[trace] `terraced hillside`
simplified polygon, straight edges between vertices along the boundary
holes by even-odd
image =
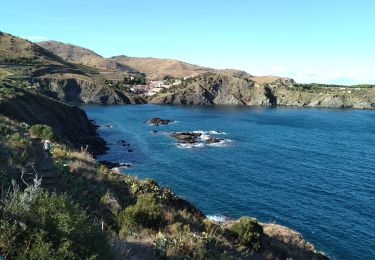
[[[35,91],[40,94],[46,95],[55,99],[69,102],[102,103],[108,104],[111,103],[121,104],[134,103],[144,103],[143,99],[129,92],[128,87],[123,84],[124,77],[128,77],[128,72],[115,72],[103,69],[70,62],[51,52],[29,41],[4,33],[0,33],[0,79],[4,79],[11,80],[13,84]]]

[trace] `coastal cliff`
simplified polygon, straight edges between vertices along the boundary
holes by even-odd
[[[75,148],[87,147],[89,151],[96,154],[103,153],[106,149],[105,141],[96,134],[96,127],[88,118],[85,112],[77,107],[66,104],[47,97],[41,96],[14,86],[8,83],[0,83],[0,114],[1,114],[19,122],[23,122],[29,125],[38,124],[42,124],[47,125],[53,128],[56,134],[60,137],[62,142],[66,143]]]
[[[174,104],[207,105],[237,105],[260,106],[288,106],[311,107],[344,108],[371,109],[375,109],[375,88],[371,86],[345,87],[343,86],[327,86],[316,84],[307,85],[297,84],[291,80],[283,80],[277,79],[267,83],[259,83],[250,78],[242,78],[229,76],[216,73],[207,73],[188,80],[179,86],[173,87],[155,95],[149,99],[149,103]]]

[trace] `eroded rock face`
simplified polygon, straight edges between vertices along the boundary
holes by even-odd
[[[17,92],[22,92],[22,95],[17,95],[16,97],[0,102],[0,113],[8,117],[31,125],[38,124],[43,124],[51,126],[57,135],[64,139],[61,140],[78,149],[87,147],[89,151],[95,154],[103,153],[106,149],[106,144],[104,140],[98,136],[96,131],[97,126],[90,121],[84,111],[75,106],[73,106],[39,95],[17,88]]]
[[[151,98],[150,102],[153,103],[180,104],[203,105],[212,105],[216,104],[221,105],[263,105],[268,106],[273,105],[273,101],[270,96],[265,94],[265,89],[258,84],[250,80],[223,75],[210,73],[208,74],[201,75],[187,82],[184,87],[177,88],[169,93],[163,93]]]
[[[101,86],[91,81],[72,78],[63,79],[51,78],[41,78],[37,79],[33,79],[31,83],[44,90],[43,94],[47,95],[55,99],[67,102],[78,103],[112,104],[142,104],[146,102],[142,97],[125,92],[123,92],[107,86]]]
[[[178,87],[170,88],[167,92],[161,93],[150,98],[149,103],[177,104],[198,105],[238,105],[261,106],[287,106],[310,107],[345,108],[368,109],[375,109],[375,88],[368,88],[342,87],[342,88],[326,86],[303,90],[293,80],[281,79],[266,83],[260,83],[252,80],[252,78],[239,78],[211,73],[198,76],[187,81]]]
[[[167,119],[162,119],[158,117],[155,117],[145,122],[146,123],[157,126],[160,125],[169,125],[167,124],[171,123],[175,121]]]

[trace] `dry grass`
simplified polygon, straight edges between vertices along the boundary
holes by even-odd
[[[11,75],[14,74],[2,68],[0,68],[0,78],[3,78]]]
[[[301,234],[284,226],[272,223],[268,223],[266,224],[262,224],[264,233],[267,236],[273,238],[291,246],[305,249],[313,251],[315,250],[314,246],[311,244],[306,242],[303,238]]]

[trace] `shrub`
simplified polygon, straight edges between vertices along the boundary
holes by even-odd
[[[56,135],[55,135],[53,130],[50,126],[37,124],[35,125],[33,125],[29,130],[31,136],[32,134],[32,136],[46,140],[46,139],[51,140],[56,140]]]
[[[126,208],[119,214],[118,219],[119,224],[122,230],[121,233],[125,234],[126,232],[136,228],[139,226],[156,230],[164,226],[164,221],[163,217],[161,213],[161,209],[152,194],[146,193],[138,196],[136,204],[130,206]]]
[[[171,234],[175,236],[183,236],[190,232],[190,226],[180,222],[175,222],[175,223],[168,226],[168,229]]]
[[[42,191],[39,187],[40,183],[36,182],[36,184],[28,187],[23,193],[16,188],[14,192],[2,199],[0,206],[0,254],[4,255],[7,259],[82,259],[110,259],[112,255],[107,239],[99,230],[88,218],[84,211],[76,204],[69,201],[65,195],[50,194]]]
[[[230,229],[231,231],[235,233],[241,245],[250,247],[254,250],[259,250],[260,248],[261,242],[261,238],[263,235],[263,230],[262,226],[258,223],[256,219],[248,217],[241,217]]]

